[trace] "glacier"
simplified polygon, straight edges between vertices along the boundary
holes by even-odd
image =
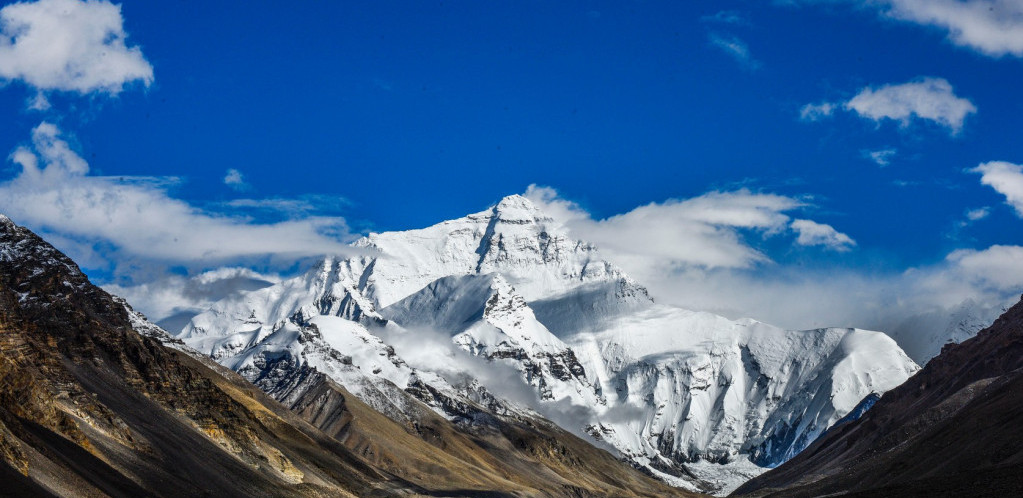
[[[513,195],[484,211],[417,230],[371,234],[355,242],[359,256],[328,257],[304,274],[264,288],[229,297],[193,318],[175,337],[239,373],[273,395],[285,395],[300,369],[312,367],[326,374],[378,410],[397,420],[407,416],[408,403],[421,402],[452,420],[471,425],[483,412],[545,416],[675,485],[718,493],[795,455],[868,396],[895,388],[920,368],[891,338],[880,332],[843,328],[786,330],[750,319],[735,320],[657,303],[640,284],[602,256],[596,246],[571,237],[561,225],[522,196]]]

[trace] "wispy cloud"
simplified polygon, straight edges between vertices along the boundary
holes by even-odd
[[[224,184],[236,191],[242,191],[247,190],[251,187],[244,179],[243,174],[237,169],[232,168],[227,170],[224,178],[223,179]]]
[[[800,110],[800,119],[804,121],[809,121],[811,122],[818,121],[831,116],[838,106],[829,102],[823,102],[816,104],[805,104]]]
[[[326,213],[337,212],[351,205],[350,201],[343,197],[332,195],[305,194],[294,198],[275,197],[256,199],[244,198],[231,200],[223,203],[224,207],[236,210],[247,210],[267,213],[271,212],[295,217],[309,215],[315,213]]]
[[[9,4],[0,11],[0,79],[21,81],[41,91],[57,90],[82,93],[101,92],[117,95],[127,83],[135,82],[148,86],[153,80],[153,68],[137,46],[129,47],[126,43],[127,34],[124,29],[120,6],[104,0],[39,0],[35,2]],[[45,98],[32,101],[35,108],[46,107]]]
[[[29,110],[38,111],[47,111],[52,107],[50,101],[42,91],[39,91],[31,98],[26,101],[26,106]]]
[[[749,26],[752,24],[749,18],[748,14],[733,10],[723,10],[711,15],[705,15],[700,18],[701,22],[713,24],[720,24],[740,26]]]
[[[868,86],[860,90],[854,97],[844,102],[825,102],[817,104],[808,104],[801,109],[800,116],[802,120],[815,121],[828,116],[839,109],[854,113],[863,118],[879,122],[887,119],[899,122],[901,126],[905,127],[915,120],[929,121],[946,128],[954,135],[960,132],[967,116],[976,113],[977,109],[970,100],[956,96],[951,85],[946,79],[925,77],[905,83],[884,85],[876,88]]]
[[[723,51],[734,59],[745,68],[751,70],[760,69],[761,63],[752,57],[748,45],[742,40],[735,36],[712,33],[709,36],[709,41],[711,45]]]
[[[891,164],[891,161],[897,153],[897,149],[882,149],[880,150],[862,150],[861,153],[864,158],[869,160],[881,167],[885,167]]]
[[[965,215],[967,219],[971,222],[978,221],[988,217],[990,214],[990,208],[986,207],[981,207],[983,208],[979,208],[968,210]]]

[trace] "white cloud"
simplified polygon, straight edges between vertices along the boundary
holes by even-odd
[[[848,4],[877,11],[886,18],[938,29],[946,33],[950,41],[956,45],[968,48],[989,56],[998,57],[1009,55],[1023,58],[1023,3],[1018,0],[775,0],[775,4],[792,6],[804,4]]]
[[[852,240],[828,226],[802,220],[794,224],[786,213],[806,206],[803,202],[792,197],[741,190],[729,192],[710,192],[694,198],[654,203],[638,207],[626,213],[597,221],[576,204],[560,197],[554,189],[532,185],[525,195],[579,238],[596,244],[605,253],[641,281],[661,278],[667,273],[689,268],[705,270],[724,269],[747,269],[771,262],[770,258],[751,244],[758,238],[794,233],[800,238],[795,243],[803,245],[822,245],[834,249],[846,250],[854,244]]]
[[[729,55],[741,65],[747,69],[754,70],[758,69],[761,65],[759,61],[753,59],[748,46],[744,41],[734,36],[726,36],[715,34],[709,34],[709,40],[711,45],[720,49]]]
[[[946,79],[925,77],[901,84],[889,84],[877,88],[867,87],[861,89],[857,95],[845,102],[824,102],[817,104],[807,104],[800,110],[800,118],[805,121],[816,121],[829,116],[839,109],[854,113],[861,117],[879,122],[887,118],[898,122],[905,127],[914,119],[930,121],[949,129],[953,135],[960,132],[967,116],[977,112],[976,107],[968,100],[955,95],[951,84]]]
[[[76,245],[62,249],[88,253],[97,244],[111,246],[124,257],[176,262],[188,265],[205,264],[240,258],[273,256],[280,258],[293,258],[334,253],[350,253],[351,249],[343,243],[349,234],[343,218],[314,216],[290,218],[276,223],[257,223],[248,218],[228,216],[204,211],[168,195],[166,183],[133,178],[88,176],[89,166],[62,138],[56,126],[44,122],[33,130],[32,145],[17,149],[10,158],[23,169],[17,177],[0,185],[0,209],[17,222]]]
[[[103,0],[39,0],[35,2],[9,4],[0,11],[0,78],[7,80],[19,80],[39,90],[73,91],[84,94],[97,91],[118,94],[127,83],[136,81],[148,86],[153,80],[153,69],[138,47],[127,47],[120,6]]]
[[[223,179],[224,184],[233,189],[238,191],[247,190],[250,186],[244,179],[243,174],[237,169],[232,168],[227,170],[224,178]]]
[[[248,268],[234,267],[224,267],[190,276],[162,274],[158,279],[136,285],[109,284],[103,287],[107,291],[127,299],[135,309],[144,312],[151,320],[161,320],[184,314],[189,318],[207,309],[215,302],[241,293],[266,287],[282,281],[278,275],[260,273]],[[168,330],[173,333],[178,330]]]
[[[919,186],[921,182],[915,181],[901,180],[897,179],[892,181],[892,185],[899,187],[910,187]]]
[[[984,163],[969,171],[982,174],[981,183],[990,186],[1006,197],[1006,202],[1012,206],[1019,217],[1023,217],[1023,166],[1011,163],[999,161]]]
[[[987,217],[990,213],[990,209],[986,207],[974,209],[966,211],[966,216],[968,220],[972,222],[981,220]]]
[[[987,55],[997,57],[1006,55],[1023,56],[1023,3],[1018,0],[886,0],[885,14],[890,17],[922,25],[937,27],[947,32],[950,40],[957,45],[967,47]]]
[[[272,211],[297,214],[312,212],[316,210],[316,206],[304,199],[293,199],[271,198],[269,199],[237,199],[226,202],[226,206],[238,209],[246,209]]]
[[[836,230],[830,225],[818,223],[810,220],[800,219],[796,219],[791,222],[790,226],[798,235],[796,242],[798,245],[809,246],[823,246],[838,251],[842,252],[850,250],[856,243],[847,235]]]
[[[897,149],[884,149],[874,151],[866,150],[860,151],[863,157],[877,164],[878,166],[885,167],[890,164],[892,159],[897,153]]]
[[[827,102],[816,104],[808,104],[802,107],[800,111],[800,119],[807,121],[818,121],[832,115],[837,106],[834,103]]]
[[[40,91],[34,97],[30,98],[27,102],[27,107],[29,110],[40,111],[46,111],[50,109],[51,105],[45,94]]]
[[[953,266],[957,273],[975,285],[999,291],[1016,290],[1023,284],[1023,247],[1017,246],[995,245],[983,250],[962,249],[952,252],[946,258]]]
[[[953,133],[959,132],[967,115],[975,113],[977,109],[969,100],[957,97],[948,81],[940,78],[924,78],[903,84],[885,85],[876,89],[869,87],[863,89],[850,100],[844,103],[844,108],[861,116],[876,121],[887,119],[898,121],[904,126],[915,118],[931,121],[946,127]]]
[[[936,264],[899,271],[886,271],[834,265],[818,268],[786,263],[758,264],[769,260],[746,241],[750,231],[781,236],[791,231],[797,235],[795,243],[820,243],[833,248],[850,248],[854,242],[828,226],[807,220],[791,220],[785,213],[804,205],[796,199],[748,192],[712,193],[692,199],[640,206],[626,214],[597,221],[576,204],[559,197],[554,189],[531,186],[525,194],[547,213],[564,224],[572,235],[596,244],[610,261],[616,262],[648,289],[658,302],[719,313],[734,318],[749,317],[792,329],[832,326],[853,326],[901,333],[900,342],[910,348],[927,344],[916,340],[935,331],[911,325],[921,315],[949,318],[951,310],[968,300],[991,306],[1001,305],[1023,291],[1023,246],[996,246],[982,250],[959,250]]]

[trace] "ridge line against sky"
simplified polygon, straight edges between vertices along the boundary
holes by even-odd
[[[1010,90],[1023,72],[1023,6],[1007,0],[936,0],[724,2],[712,8],[668,2],[640,5],[609,3],[485,7],[468,3],[299,6],[274,16],[259,5],[240,10],[219,2],[175,8],[150,1],[40,0],[5,5],[0,11],[0,100],[12,118],[4,125],[11,156],[0,194],[0,210],[70,253],[95,278],[157,316],[195,309],[233,289],[200,290],[219,274],[247,285],[275,280],[323,253],[356,254],[348,243],[371,229],[412,229],[477,211],[507,194],[523,192],[581,238],[591,240],[664,301],[795,327],[848,324],[883,329],[914,314],[968,300],[997,301],[1019,292],[1023,279],[1023,241],[1017,236],[1023,202],[1023,157],[1008,130],[1020,129],[1020,104]]]

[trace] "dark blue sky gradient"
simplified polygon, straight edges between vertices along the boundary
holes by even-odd
[[[205,207],[239,197],[291,197],[313,194],[343,197],[350,202],[327,212],[345,216],[356,230],[408,229],[463,215],[534,184],[549,185],[603,218],[643,204],[738,188],[812,197],[814,206],[803,215],[847,233],[859,243],[856,251],[840,255],[813,248],[792,249],[781,241],[764,242],[775,260],[821,265],[843,259],[850,266],[896,268],[938,261],[954,248],[1023,243],[1019,230],[1004,229],[1018,221],[999,195],[964,170],[990,160],[1023,161],[1018,143],[1023,124],[1019,85],[1023,78],[1023,61],[1010,57],[995,60],[949,44],[938,31],[882,20],[874,12],[819,8],[786,8],[753,1],[615,2],[159,2],[128,0],[122,4],[129,44],[138,44],[155,69],[155,82],[147,91],[126,91],[116,98],[53,96],[54,110],[44,114],[24,110],[29,91],[16,82],[0,94],[0,108],[9,118],[0,124],[0,150],[12,151],[42,119],[59,119],[95,172],[111,175],[170,175],[186,179],[174,195]],[[864,86],[906,82],[922,75],[945,78],[978,108],[957,137],[932,124],[873,123],[844,112],[816,124],[799,121],[799,109],[807,103],[848,99]],[[760,68],[746,67],[709,42],[712,34],[743,39]],[[726,8],[744,12],[750,25],[731,25],[700,20]],[[253,189],[236,193],[221,182],[228,167],[242,171]],[[881,168],[862,157],[861,150],[899,149],[891,165]],[[955,229],[967,209],[992,206],[992,216],[963,229]]]

